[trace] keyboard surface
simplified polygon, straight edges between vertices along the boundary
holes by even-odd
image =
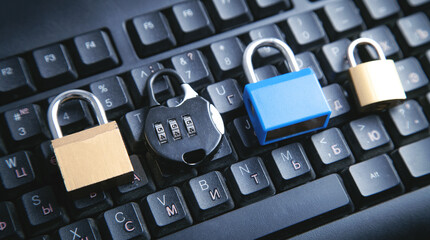
[[[0,10],[0,239],[230,239],[428,239],[430,214],[430,86],[428,78],[430,73],[430,0],[169,0],[145,1],[131,0],[61,1],[47,0],[43,1],[5,1]],[[244,107],[242,93],[247,82],[242,67],[243,51],[251,41],[268,37],[277,38],[287,42],[294,52],[300,69],[312,67],[332,111],[328,128],[263,146],[258,141]],[[82,89],[93,93],[101,102],[110,121],[117,121],[134,169],[134,180],[127,184],[100,189],[79,197],[67,195],[50,142],[52,136],[47,127],[47,108],[55,96],[69,89]],[[151,73],[164,68],[172,68],[203,97],[213,104],[222,116],[226,129],[219,148],[209,161],[197,167],[172,168],[157,161],[145,146],[144,125],[149,106],[146,83]],[[346,52],[349,43],[359,37],[372,38],[380,44],[387,58],[393,59],[407,97],[406,101],[387,110],[368,113],[360,112],[352,89]],[[81,100],[72,100],[62,105],[59,111],[59,123],[65,135],[80,131],[98,124],[89,104]],[[287,73],[289,68],[279,51],[265,46],[258,50],[253,59],[257,79],[261,80]],[[152,86],[157,100],[170,107],[179,103],[184,94],[169,77],[162,77]],[[357,53],[362,62],[377,58],[373,48],[361,47]]]

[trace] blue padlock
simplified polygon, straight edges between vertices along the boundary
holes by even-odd
[[[331,110],[323,93],[321,87],[315,74],[311,68],[300,70],[297,64],[294,54],[289,46],[281,40],[274,38],[266,38],[251,42],[244,51],[243,62],[243,66],[245,74],[249,82],[245,87],[243,97],[244,103],[255,132],[260,144],[264,145],[310,132],[324,128],[327,126],[331,112]],[[257,80],[252,62],[252,56],[258,48],[268,46],[277,48],[285,57],[292,72],[260,81]]]

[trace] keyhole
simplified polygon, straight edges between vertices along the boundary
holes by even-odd
[[[193,151],[192,151],[185,153],[184,153],[182,157],[184,162],[189,165],[195,165],[202,161],[205,157],[206,155],[204,150],[202,149],[198,149]]]

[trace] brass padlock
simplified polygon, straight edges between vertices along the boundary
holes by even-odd
[[[53,99],[48,110],[48,122],[50,130],[53,136],[51,143],[67,192],[84,192],[91,191],[98,187],[104,188],[113,184],[122,184],[133,181],[133,168],[119,129],[115,121],[108,122],[105,112],[102,105],[96,96],[89,92],[81,90],[71,90],[62,93]],[[94,110],[95,115],[100,125],[92,128],[68,135],[64,138],[58,121],[58,111],[61,104],[70,99],[81,99],[85,100],[91,105]]]
[[[382,110],[398,104],[407,98],[393,60],[389,59],[387,60],[380,45],[374,40],[367,38],[360,38],[353,41],[349,46],[347,52],[347,56],[351,66],[349,71],[355,91],[356,97],[360,106],[360,111],[365,111]],[[354,50],[358,45],[362,45],[367,44],[371,46],[376,50],[379,60],[362,63],[357,65],[354,55]]]

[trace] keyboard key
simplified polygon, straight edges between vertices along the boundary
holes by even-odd
[[[149,195],[143,201],[143,205],[146,207],[144,213],[147,214],[148,223],[153,231],[151,232],[154,236],[159,237],[191,225],[193,221],[189,212],[188,208],[180,190],[178,187],[171,187]]]
[[[146,172],[142,165],[138,156],[136,155],[131,155],[130,158],[134,171],[134,178],[132,182],[124,185],[116,186],[113,190],[112,196],[114,197],[116,203],[121,204],[139,199],[155,191],[155,186],[152,180]]]
[[[419,12],[397,20],[397,27],[400,33],[400,38],[402,45],[407,53],[412,55],[413,54],[418,53],[428,48],[430,43],[430,22],[427,16],[423,12]]]
[[[302,231],[310,227],[310,223],[316,218],[329,215],[333,218],[337,218],[347,213],[352,211],[352,203],[343,185],[341,178],[337,175],[333,174],[268,198],[253,204],[235,210],[167,236],[162,240],[175,239],[228,239],[232,238],[253,239],[264,237],[271,239],[279,238],[280,234],[284,238],[292,235],[298,231]],[[305,222],[309,224],[302,224]]]
[[[175,18],[171,21],[174,26],[173,29],[179,41],[184,42],[189,42],[209,36],[215,33],[214,26],[209,18],[205,8],[201,1],[190,1],[178,4],[177,4],[172,7],[172,11]]]
[[[396,0],[361,0],[356,3],[363,9],[362,13],[365,18],[367,25],[378,25],[382,23],[387,22],[401,16],[401,10],[399,5]]]
[[[101,240],[101,236],[94,220],[90,218],[86,219],[83,219],[79,221],[60,228],[58,232],[58,234],[61,240],[73,240],[77,239],[90,240]]]
[[[297,51],[312,50],[328,42],[328,38],[325,32],[321,22],[317,16],[314,12],[306,12],[288,18],[286,21],[287,25],[287,31],[290,35],[289,39],[293,40],[293,48]]]
[[[245,1],[243,0],[233,0],[235,1],[227,0],[228,1],[222,0],[212,0],[208,2],[208,8],[216,25],[218,29],[224,30],[228,29],[244,24],[253,20],[251,13]]]
[[[114,240],[139,239],[149,239],[150,237],[148,230],[146,226],[145,222],[138,204],[134,202],[119,206],[113,209],[106,211],[101,217],[103,221],[107,228],[108,232],[104,232],[103,238],[108,238]]]
[[[265,26],[254,29],[249,32],[249,41],[251,42],[259,39],[268,38],[274,38],[279,39],[283,41],[285,41],[285,39],[284,35],[281,31],[278,26],[274,24],[270,24]],[[271,47],[261,47],[257,49],[257,54],[256,54],[258,57],[256,61],[258,62],[262,62],[265,64],[273,62],[277,62],[275,61],[278,60],[283,57],[280,52],[276,49]]]
[[[213,66],[215,75],[219,81],[228,76],[234,77],[241,73],[242,69],[242,60],[243,52],[245,47],[238,37],[230,38],[213,43],[210,46],[210,53],[209,55],[211,59],[211,66]]]
[[[33,51],[33,56],[40,74],[43,80],[42,84],[39,85],[44,88],[57,86],[64,84],[73,80],[77,78],[78,76],[75,68],[64,45],[60,44],[57,44]]]
[[[323,15],[327,18],[322,20],[332,40],[344,37],[349,37],[364,29],[364,23],[359,13],[359,10],[352,1],[341,1],[339,2],[331,3],[324,6],[323,11],[325,15]]]
[[[223,213],[234,208],[234,204],[232,198],[224,180],[223,176],[217,171],[213,172],[210,172],[201,176],[192,179],[188,182],[187,186],[189,193],[189,198],[192,204],[190,209],[192,210],[193,216],[196,216],[196,219],[202,221]]]
[[[257,18],[261,18],[270,16],[274,15],[279,12],[291,8],[291,4],[289,0],[251,0],[253,1],[248,1],[249,6],[251,9],[253,13]]]
[[[52,230],[58,227],[68,223],[69,220],[63,209],[58,205],[53,191],[51,187],[44,187],[35,190],[31,192],[24,194],[21,198],[21,200],[26,217],[27,225],[32,235],[36,235],[44,232]]]
[[[51,238],[47,235],[42,235],[40,236],[39,236],[31,238],[31,240],[50,240]]]
[[[351,183],[352,196],[360,207],[365,207],[391,197],[404,191],[403,185],[394,167],[391,159],[385,154],[383,154],[360,163],[350,166],[348,170],[345,172],[345,176]]]
[[[213,83],[214,81],[212,74],[210,71],[205,58],[202,53],[198,50],[192,50],[192,51],[172,57],[171,60],[174,68],[185,81],[185,82],[189,84],[196,90],[202,89],[205,85]]]
[[[328,103],[332,112],[330,118],[329,125],[334,126],[344,122],[349,119],[351,114],[352,110],[349,104],[345,95],[345,91],[339,84],[335,83],[324,87],[322,89]]]
[[[260,81],[273,77],[280,75],[276,67],[272,65],[266,65],[255,69],[255,75],[258,81]],[[250,83],[248,82],[244,83],[246,84]]]
[[[30,155],[31,156],[30,152],[22,151],[0,158],[0,177],[2,185],[4,189],[8,190],[20,187],[26,185],[35,181],[36,177],[30,159]]]
[[[231,165],[228,169],[226,173],[230,184],[230,188],[234,197],[238,202],[239,205],[244,205],[255,202],[262,199],[275,194],[275,189],[266,169],[260,157],[253,157],[248,159],[247,159]]]
[[[378,42],[387,58],[394,59],[400,58],[402,55],[400,48],[397,43],[394,36],[391,32],[387,26],[383,25],[361,32],[360,37],[370,38]],[[373,47],[367,46],[366,45],[366,49],[372,59],[377,59],[378,57],[376,52]]]
[[[133,152],[139,153],[145,150],[141,147],[145,144],[144,126],[144,122],[148,109],[149,108],[143,108],[127,113],[120,121],[120,128],[123,135],[127,143],[127,146],[129,146]]]
[[[119,64],[119,61],[108,35],[105,31],[95,31],[81,35],[74,38],[74,43],[76,47],[80,57],[81,65],[83,69],[87,74],[92,73],[109,69]]]
[[[131,98],[123,81],[121,77],[112,77],[90,84],[90,89],[93,94],[99,99],[103,106],[109,119],[113,119],[117,118],[134,109],[134,107]]]
[[[169,49],[176,45],[176,41],[165,16],[160,12],[153,12],[132,19],[131,23],[128,26],[128,30],[132,38],[133,43],[137,54],[141,57],[149,56]]]
[[[327,44],[322,47],[322,50],[320,55],[322,59],[321,62],[323,68],[326,76],[330,82],[340,82],[344,81],[347,77],[347,71],[350,67],[350,63],[347,59],[347,49],[351,41],[348,39],[341,39],[328,44]]]
[[[422,107],[414,100],[407,100],[402,104],[389,109],[390,118],[393,123],[392,129],[392,135],[394,140],[397,145],[404,145],[415,141],[429,135],[429,129],[428,131],[429,123],[424,114]]]
[[[17,217],[16,211],[14,206],[13,203],[9,202],[0,202],[0,239],[5,240],[20,239],[24,239],[24,233],[23,233],[21,225]]]
[[[337,172],[354,163],[355,163],[355,160],[348,145],[341,132],[338,128],[332,128],[313,135],[311,139],[314,152],[313,165],[316,169],[317,173],[321,175],[326,175],[332,173]]]
[[[199,173],[210,172],[208,171],[218,170],[226,167],[230,165],[238,160],[238,157],[235,151],[232,147],[230,142],[225,135],[222,138],[220,145],[217,152],[215,154],[209,161],[202,165],[199,169]]]
[[[129,82],[129,91],[131,95],[136,106],[141,106],[148,101],[147,90],[146,91],[147,84],[147,80],[149,76],[159,70],[164,68],[162,64],[158,63],[151,63],[138,68],[133,69],[130,74],[131,78]],[[164,101],[174,96],[174,92],[169,79],[167,76],[163,76],[162,79],[158,79],[154,82],[153,87],[154,93],[156,98],[160,101]]]
[[[295,56],[296,58],[297,63],[300,69],[311,68],[314,72],[321,86],[323,86],[327,85],[327,81],[321,68],[320,65],[315,56],[312,52],[307,51],[299,54]],[[288,69],[288,62],[284,60],[284,64],[281,66],[285,66],[286,69]],[[281,72],[290,72],[287,70],[283,71]]]
[[[20,96],[24,96],[27,94],[32,93],[36,91],[36,87],[35,87],[27,65],[24,59],[16,57],[0,61],[0,89],[1,99],[2,103],[7,102],[11,100]]]
[[[422,96],[421,101],[424,108],[425,113],[426,112],[428,119],[430,119],[430,92],[429,92],[424,96]]]
[[[273,180],[277,188],[282,191],[288,189],[292,188],[314,179],[315,178],[315,174],[311,166],[304,150],[300,143],[294,143],[278,148],[272,151],[271,154],[273,161],[268,161],[268,167],[270,172],[273,177]]]
[[[425,92],[429,89],[428,86],[429,81],[420,64],[415,57],[410,57],[401,60],[395,63],[396,67],[398,73],[404,89],[406,93],[408,98],[415,97]]]
[[[4,116],[12,138],[13,143],[18,143],[20,147],[25,147],[30,145],[34,145],[45,139],[49,136],[46,126],[43,119],[41,110],[39,105],[33,104],[28,104],[15,109],[5,112]],[[14,144],[12,148],[16,148],[19,146]]]
[[[75,198],[71,199],[70,210],[71,214],[74,219],[80,219],[84,217],[88,217],[108,209],[113,206],[113,202],[109,194],[104,191],[99,191],[95,192],[92,192],[83,197]]]
[[[236,80],[232,79],[229,79],[209,85],[208,85],[202,95],[208,100],[215,106],[222,116],[224,122],[228,122],[242,113],[243,113],[243,106],[242,91]]]

